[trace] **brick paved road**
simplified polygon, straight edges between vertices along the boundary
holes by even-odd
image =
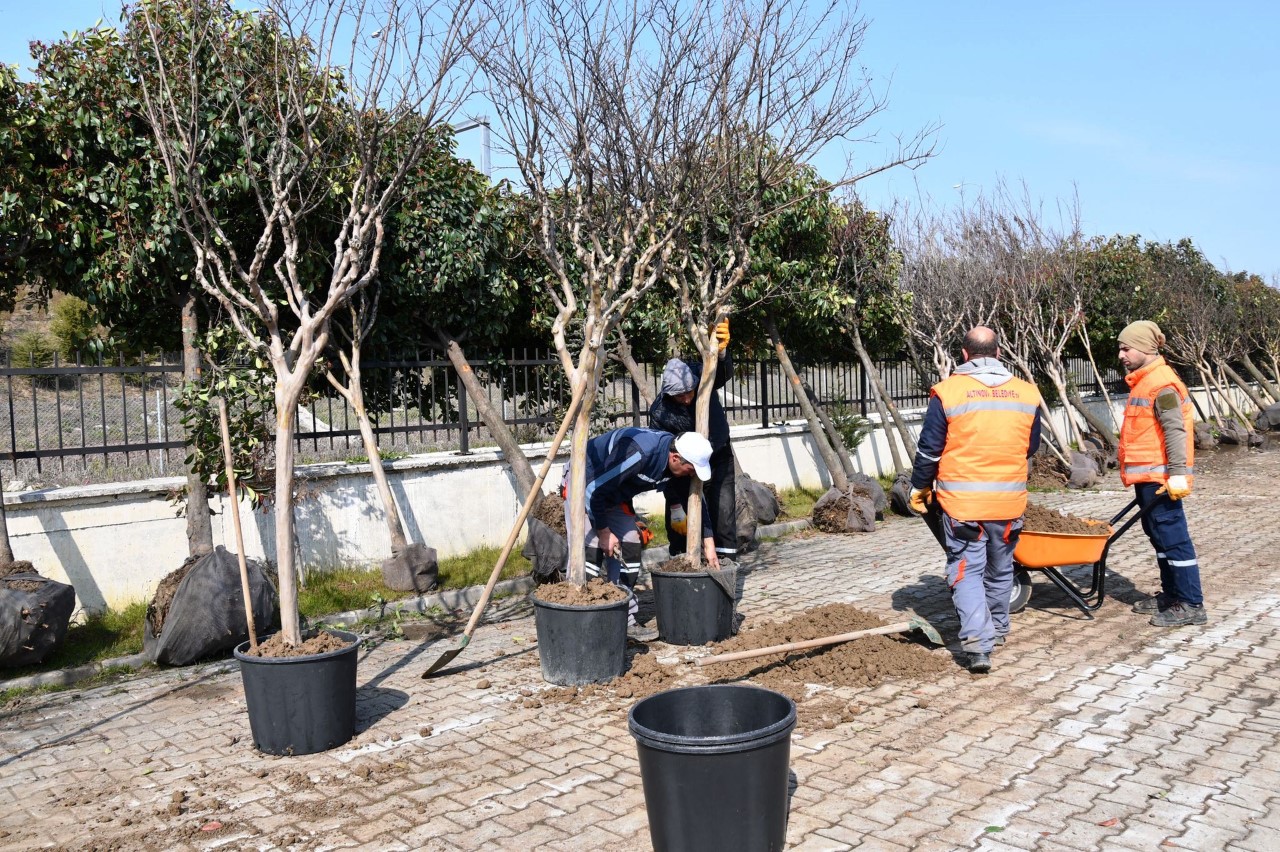
[[[1160,632],[1129,612],[1126,604],[1152,588],[1157,575],[1145,539],[1133,532],[1112,548],[1111,600],[1091,623],[1042,581],[989,676],[978,679],[959,669],[931,683],[894,683],[847,695],[865,709],[856,721],[829,729],[806,726],[803,705],[790,761],[797,780],[789,811],[790,849],[1147,849],[1163,845],[1191,849],[1274,850],[1280,847],[1279,583],[1274,566],[1280,547],[1280,452],[1210,459],[1189,508],[1213,620],[1207,627]],[[113,686],[30,699],[0,716],[0,847],[273,849],[650,849],[633,742],[623,712],[587,702],[550,709],[524,709],[519,691],[541,689],[530,615],[523,602],[505,601],[460,659],[476,668],[429,682],[417,676],[449,643],[423,648],[388,642],[361,660],[360,735],[348,748],[304,758],[268,758],[251,749],[238,674],[227,664],[140,676]],[[932,541],[920,523],[898,518],[863,537],[800,536],[761,548],[740,609],[748,619],[783,618],[821,602],[850,601],[886,617],[909,608],[932,618],[950,639],[955,629]],[[1040,502],[1080,514],[1108,517],[1128,497],[1114,490],[1037,496]]]

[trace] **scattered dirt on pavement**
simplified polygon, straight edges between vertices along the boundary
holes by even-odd
[[[891,635],[878,635],[817,649],[699,667],[683,662],[660,663],[652,651],[635,655],[626,674],[607,683],[553,688],[517,700],[527,707],[548,704],[571,704],[591,700],[602,701],[615,709],[623,709],[642,698],[678,686],[746,681],[786,694],[797,702],[802,727],[807,729],[828,728],[854,718],[861,709],[856,703],[831,691],[837,687],[868,688],[893,679],[928,680],[955,669],[949,654],[932,653],[909,639]],[[883,621],[846,603],[822,606],[784,622],[759,624],[724,642],[709,646],[713,654],[747,650],[883,626]]]
[[[290,646],[284,642],[282,633],[277,633],[258,645],[256,652],[245,651],[245,655],[269,658],[288,658],[327,653],[347,647],[350,643],[328,632],[322,631],[295,646]]]
[[[1023,530],[1039,532],[1088,535],[1108,535],[1106,521],[1083,518],[1029,502],[1026,511]]]
[[[566,527],[564,507],[564,500],[557,494],[546,494],[539,501],[536,507],[530,514],[531,518],[541,521],[553,530],[562,534],[566,534]]]
[[[533,595],[543,602],[572,606],[590,606],[617,602],[626,599],[628,593],[620,587],[598,578],[593,578],[581,587],[569,582],[554,583],[541,585],[534,590]]]
[[[1065,488],[1069,480],[1069,473],[1058,459],[1045,453],[1038,453],[1033,456],[1031,470],[1028,481],[1028,487],[1046,490],[1056,490]]]

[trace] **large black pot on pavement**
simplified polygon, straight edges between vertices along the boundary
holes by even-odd
[[[656,619],[660,640],[671,644],[693,646],[723,640],[732,635],[734,616],[734,599],[705,572],[668,572],[652,570]]]
[[[790,735],[796,723],[796,705],[784,695],[763,688],[736,684],[716,684],[673,689],[640,700],[629,711],[629,729],[636,741],[651,839],[656,852],[774,852],[784,848],[787,821]]]
[[[535,623],[542,677],[550,683],[565,686],[607,681],[624,674],[629,597],[613,603],[588,606],[566,605],[542,601],[536,595],[530,595],[535,608]]]
[[[254,744],[262,752],[274,755],[302,755],[324,751],[345,744],[353,737],[355,726],[356,677],[359,642],[357,635],[343,631],[329,630],[331,634],[348,643],[346,647],[320,654],[292,657],[260,657],[247,655],[248,641],[236,647],[234,654],[239,662]]]

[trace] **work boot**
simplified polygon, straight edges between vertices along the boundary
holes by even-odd
[[[638,642],[648,642],[656,640],[659,634],[656,628],[643,625],[640,624],[632,618],[628,622],[627,632],[628,638]]]
[[[1006,644],[1006,635],[998,635],[994,638],[992,653],[995,653],[1000,648]]]
[[[1141,614],[1153,614],[1168,607],[1168,606],[1175,601],[1163,592],[1159,593],[1135,602],[1132,606],[1132,611]]]
[[[971,673],[980,674],[984,674],[989,672],[991,668],[991,659],[989,653],[973,652],[969,652],[967,662],[967,668]]]
[[[1173,627],[1189,625],[1199,625],[1207,623],[1207,612],[1203,606],[1195,606],[1184,602],[1178,601],[1165,608],[1158,611],[1150,618],[1150,624],[1160,627]]]

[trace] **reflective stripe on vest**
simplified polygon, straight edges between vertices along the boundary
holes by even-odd
[[[1034,385],[1013,378],[995,387],[989,387],[971,376],[956,374],[935,386],[930,393],[939,399],[947,420],[947,437],[936,475],[935,492],[942,507],[952,518],[965,521],[1010,520],[1024,515],[1026,503],[1027,450],[1040,396]]]
[[[1131,389],[1126,405],[1118,452],[1118,465],[1123,484],[1127,486],[1142,482],[1164,483],[1168,477],[1168,459],[1164,443],[1164,434],[1155,411],[1155,397],[1166,388],[1172,388],[1178,396],[1186,435],[1187,477],[1194,475],[1194,417],[1189,391],[1163,357],[1159,357],[1125,378]]]

